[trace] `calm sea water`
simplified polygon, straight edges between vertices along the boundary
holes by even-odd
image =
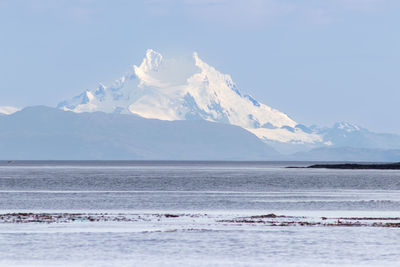
[[[400,171],[289,169],[285,166],[305,166],[312,163],[305,162],[84,162],[41,162],[0,162],[0,210],[4,213],[17,211],[110,212],[144,214],[174,212],[193,214],[235,215],[276,213],[285,215],[326,216],[400,216]],[[117,266],[167,266],[185,265],[199,266],[252,265],[269,266],[383,266],[399,266],[400,234],[398,229],[370,228],[342,228],[294,227],[284,228],[241,226],[230,228],[218,226],[210,221],[161,222],[151,221],[137,225],[126,223],[75,223],[54,225],[30,224],[0,224],[0,265],[9,266]]]

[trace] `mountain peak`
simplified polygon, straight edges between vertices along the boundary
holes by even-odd
[[[362,130],[363,129],[359,126],[353,123],[345,122],[338,122],[334,124],[333,128],[342,130],[348,132],[354,132]]]
[[[9,115],[14,113],[20,110],[20,108],[18,108],[10,106],[0,106],[0,114]]]
[[[149,49],[146,51],[146,55],[141,64],[139,67],[141,69],[145,71],[152,71],[150,70],[156,71],[161,63],[163,59],[162,55],[159,53],[151,49]]]
[[[272,140],[281,142],[310,143],[320,142],[321,138],[316,134],[305,132],[300,128],[296,128],[297,123],[290,118],[286,114],[261,103],[249,94],[243,94],[232,80],[231,76],[220,72],[201,59],[197,52],[193,53],[194,62],[187,63],[181,62],[177,59],[164,59],[162,55],[152,49],[148,49],[144,58],[139,66],[133,66],[133,72],[126,74],[109,87],[100,84],[98,88],[91,90],[69,100],[59,104],[59,108],[76,112],[84,112],[101,111],[111,113],[119,113],[134,114],[147,118],[166,120],[204,120],[241,126],[264,140]]]
[[[161,84],[158,80],[153,77],[152,72],[157,72],[163,60],[163,58],[161,54],[151,49],[148,49],[144,58],[139,66],[134,65],[134,75],[138,77],[141,81],[140,83],[140,87],[146,86],[146,85],[150,86],[153,85],[160,86]],[[126,77],[124,76],[122,79],[121,83],[125,82]]]

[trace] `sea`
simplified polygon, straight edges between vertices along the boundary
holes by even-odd
[[[345,170],[293,168],[287,166],[304,167],[316,162],[270,162],[138,161],[0,161],[0,266],[279,266],[400,266],[400,227],[377,227],[371,224],[363,225],[363,218],[376,218],[378,224],[390,219],[397,221],[400,216],[400,170]],[[20,214],[37,214],[50,220],[25,221],[17,220]],[[285,224],[273,221],[278,219],[290,221],[320,222],[316,224]],[[354,225],[333,225],[342,222],[345,218],[360,218]],[[331,226],[324,224],[324,219],[333,222]],[[55,219],[69,216],[70,220]],[[86,221],[83,215],[93,216]]]

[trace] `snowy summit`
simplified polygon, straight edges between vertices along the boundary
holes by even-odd
[[[0,106],[0,114],[2,114],[9,115],[14,113],[20,110],[20,109],[15,107],[9,106]]]
[[[97,89],[86,91],[72,99],[60,103],[57,107],[67,111],[79,112],[89,112],[100,111],[108,113],[136,114],[143,117],[164,120],[204,120],[241,126],[265,141],[274,141],[301,144],[322,142],[321,136],[310,131],[304,126],[298,124],[286,114],[259,102],[250,95],[242,93],[237,87],[230,76],[220,72],[200,59],[197,53],[193,53],[193,60],[188,66],[174,59],[164,59],[161,54],[149,48],[140,66],[136,66],[110,86],[100,84]]]

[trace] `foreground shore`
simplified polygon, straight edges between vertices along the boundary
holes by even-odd
[[[169,224],[174,222],[179,223],[183,223],[190,221],[190,225],[198,223],[202,223],[207,222],[221,226],[244,225],[242,224],[287,227],[299,226],[340,227],[381,227],[400,228],[400,217],[317,217],[277,215],[273,213],[268,214],[236,217],[231,215],[220,216],[204,214],[182,214],[178,213],[174,214],[169,213],[161,214],[127,214],[119,213],[115,214],[109,213],[39,213],[21,212],[19,213],[6,213],[0,214],[0,224],[42,224],[77,223],[81,222],[90,223],[113,222],[121,222],[135,224],[140,224],[147,223],[152,224],[156,222],[161,225],[165,222]]]
[[[0,266],[83,266],[249,266],[291,267],[296,266],[398,266],[398,260],[400,219],[395,212],[326,211],[313,214],[306,211],[252,212],[212,212],[170,211],[166,212],[152,211],[147,212],[135,211],[130,212],[102,211],[97,212],[85,211],[1,211],[0,216]]]

